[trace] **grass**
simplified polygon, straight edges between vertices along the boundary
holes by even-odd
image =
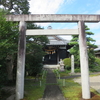
[[[46,71],[42,71],[44,72],[41,74],[43,76],[39,77],[39,80],[35,81],[34,82],[34,77],[27,77],[27,80],[25,82],[25,95],[24,99],[21,100],[37,100],[43,97],[45,87],[46,83]],[[40,81],[41,81],[41,82],[40,83]],[[40,84],[41,84],[41,85],[40,86]]]
[[[80,100],[77,98],[81,98],[77,95],[81,92],[81,88],[80,85],[76,83],[70,79],[65,80],[65,86],[62,86],[62,82],[63,84],[62,79],[59,79],[58,82],[59,85],[65,98],[67,98],[69,100]],[[76,92],[76,90],[77,90],[77,91]]]
[[[54,74],[55,72],[56,77],[60,74],[61,77],[68,76],[68,73],[71,73],[67,71],[62,71],[62,72],[57,69],[53,70]]]
[[[90,77],[96,76],[100,75],[100,74],[91,74]]]
[[[29,80],[25,81],[25,95],[24,99],[21,100],[37,100],[43,97],[43,95],[45,87],[45,80],[44,78],[41,82],[42,85],[40,87],[40,81]]]
[[[58,79],[58,83],[60,88],[61,88],[63,94],[66,99],[67,100],[83,100],[82,97],[82,92],[80,84],[77,83],[72,80],[74,79],[65,79],[65,86],[63,86],[63,79]],[[91,91],[91,99],[87,99],[90,100],[100,100],[100,93],[96,92],[92,87],[90,91]],[[62,72],[61,77],[64,76],[64,74],[66,74],[66,72]],[[68,76],[69,75],[67,75],[67,76]],[[66,75],[65,75],[65,76],[66,76]]]
[[[61,77],[68,76],[68,72],[64,71],[60,72],[59,72]]]

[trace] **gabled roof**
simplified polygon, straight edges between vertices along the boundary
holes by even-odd
[[[67,45],[70,41],[64,39],[58,36],[52,35],[54,36],[47,36],[49,40],[49,43],[46,45]]]

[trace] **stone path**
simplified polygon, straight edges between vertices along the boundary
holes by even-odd
[[[58,85],[57,86],[57,81],[55,75],[52,71],[53,70],[48,70],[47,74],[46,83],[46,87],[44,92],[43,99],[41,100],[65,100],[65,99]]]

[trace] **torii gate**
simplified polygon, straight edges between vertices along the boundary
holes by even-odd
[[[7,21],[16,21],[20,22],[19,27],[20,34],[19,39],[18,55],[17,68],[17,73],[16,90],[16,100],[19,100],[23,98],[24,90],[24,77],[25,61],[25,55],[26,39],[26,35],[57,35],[68,34],[72,35],[79,34],[79,43],[80,55],[81,71],[81,75],[82,91],[82,97],[85,99],[89,99],[91,98],[90,94],[90,90],[89,73],[89,67],[88,62],[87,47],[86,42],[85,27],[84,23],[87,22],[99,22],[100,20],[100,15],[82,15],[60,14],[37,14],[31,15],[32,14],[28,15],[7,15],[6,17]],[[69,30],[65,29],[59,30],[27,30],[26,32],[26,27],[25,22],[77,22],[78,24],[78,29],[76,30]]]

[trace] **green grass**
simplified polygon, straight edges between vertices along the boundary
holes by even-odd
[[[90,77],[96,76],[100,75],[100,74],[91,74]]]
[[[58,84],[61,89],[64,96],[65,96],[66,100],[81,100],[82,96],[82,92],[80,84],[77,83],[72,80],[74,79],[65,79],[65,86],[63,86],[63,81],[62,79],[58,79]],[[45,77],[42,81],[42,85],[40,88],[39,81],[33,82],[35,81],[31,80],[25,81],[25,98],[22,100],[38,100],[38,99],[43,97],[43,95],[46,83],[45,82]],[[87,100],[100,100],[100,94],[93,89],[91,88],[92,98],[90,99]],[[61,77],[68,76],[68,73],[67,75],[66,71],[62,72],[59,72]],[[32,79],[35,79],[31,77],[29,77]]]
[[[64,71],[63,72],[59,72],[61,77],[68,76],[68,72]]]
[[[59,79],[58,82],[59,85],[65,98],[67,98],[69,100],[79,100],[79,98],[82,98],[77,95],[80,93],[81,93],[81,88],[79,84],[77,83],[76,83],[70,79],[65,80],[65,86],[62,85],[63,81],[62,79]]]
[[[38,99],[43,97],[43,95],[45,87],[45,80],[44,78],[41,82],[42,82],[42,86],[40,86],[40,82],[40,81],[33,82],[35,81],[33,80],[29,80],[25,81],[25,96],[23,100],[38,100]]]
[[[59,79],[57,80],[59,85],[59,86],[61,89],[63,94],[66,99],[67,100],[81,100],[82,96],[82,92],[80,84],[77,83],[72,80],[74,79],[65,79],[65,86],[63,86],[63,79]],[[93,89],[91,87],[91,91],[90,89],[92,95],[91,99],[87,99],[90,100],[100,100],[100,93],[99,93]],[[69,75],[65,73],[67,72],[62,72],[60,73],[61,77],[63,76],[67,76]],[[92,75],[92,76],[96,76],[97,75]],[[98,75],[100,74],[96,74]]]
[[[44,76],[39,77],[39,80],[38,81],[34,81],[35,78],[33,77],[29,77],[25,78],[27,79],[25,82],[25,95],[24,99],[21,100],[37,100],[43,97],[44,92],[46,84],[46,73],[48,72],[44,71],[40,74]],[[41,87],[40,84],[40,80],[41,82]],[[42,80],[42,78],[43,78],[43,79]]]
[[[71,73],[69,72],[65,70],[65,71],[53,70],[53,71],[55,74],[57,78],[60,73],[60,77],[68,76],[68,73]],[[58,73],[58,74],[57,75],[57,73]]]

